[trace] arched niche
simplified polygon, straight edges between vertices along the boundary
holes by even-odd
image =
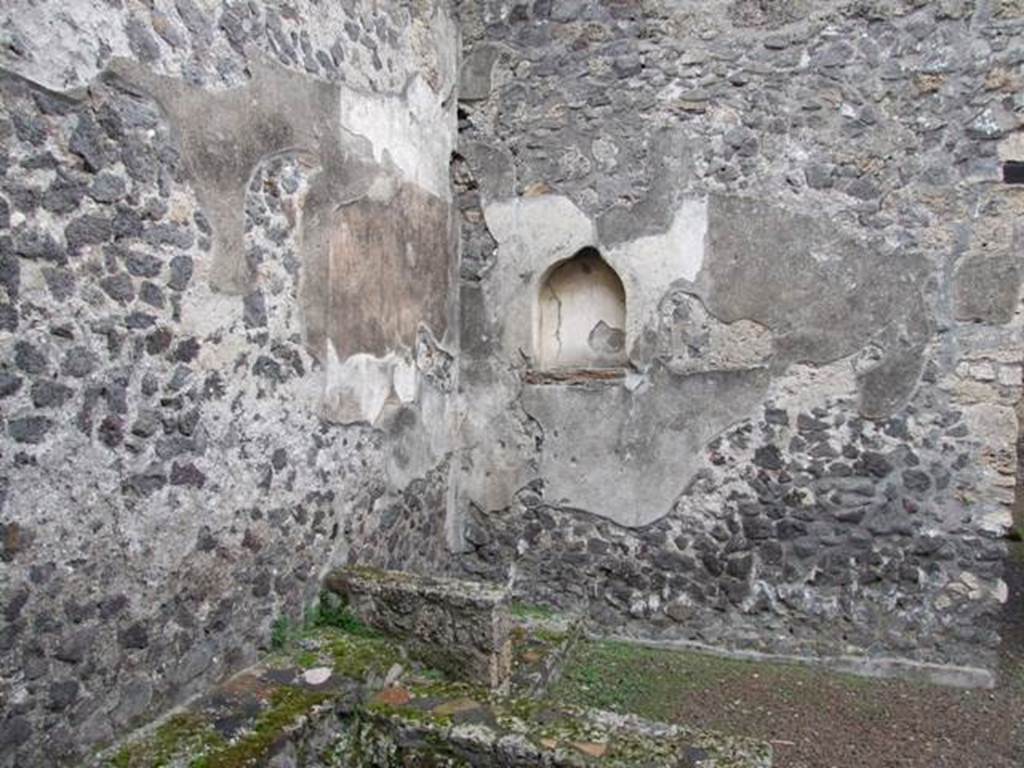
[[[595,248],[585,247],[570,258],[553,266],[542,280],[538,300],[537,325],[535,339],[536,363],[541,370],[610,368],[622,367],[626,362],[625,336],[626,300],[624,287],[618,275],[603,259]]]

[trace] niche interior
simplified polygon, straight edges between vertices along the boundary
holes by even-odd
[[[538,305],[536,337],[536,361],[541,370],[618,368],[626,364],[625,334],[626,298],[623,282],[595,248],[587,247],[551,268],[541,282]]]

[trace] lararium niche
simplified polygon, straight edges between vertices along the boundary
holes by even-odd
[[[626,363],[625,334],[626,301],[623,284],[616,272],[606,263],[595,248],[585,247],[570,258],[553,266],[541,283],[538,306],[536,338],[537,363],[542,370],[611,368],[621,367]]]

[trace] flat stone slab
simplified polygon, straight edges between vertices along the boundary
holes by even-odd
[[[346,748],[353,754],[373,756],[372,765],[500,766],[504,768],[611,766],[622,768],[767,768],[772,765],[772,749],[764,743],[646,721],[635,716],[563,706],[543,698],[524,699],[493,696],[465,684],[441,684],[429,682],[414,682],[398,697],[371,700],[357,726],[346,733]],[[386,763],[384,755],[396,755],[397,763]],[[393,734],[402,734],[396,752]]]
[[[480,583],[452,579],[416,576],[407,573],[363,568],[345,568],[333,572],[325,579],[325,587],[342,598],[351,613],[365,624],[389,636],[400,640],[410,653],[454,678],[500,690],[507,690],[512,671],[511,621],[506,590]]]

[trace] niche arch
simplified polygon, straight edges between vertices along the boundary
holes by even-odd
[[[553,265],[541,279],[537,303],[535,335],[535,363],[542,370],[603,369],[623,367],[627,361],[625,340],[626,294],[622,280],[594,247],[583,248],[571,257]]]

